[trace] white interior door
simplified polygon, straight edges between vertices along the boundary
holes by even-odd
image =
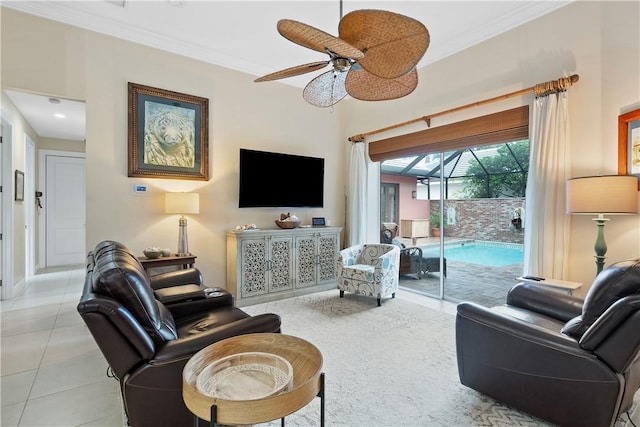
[[[84,157],[49,155],[46,158],[46,188],[44,196],[45,203],[44,207],[46,218],[46,266],[76,265],[84,263],[85,257],[85,161]]]

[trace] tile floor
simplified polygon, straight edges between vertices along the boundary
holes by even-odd
[[[0,362],[1,384],[1,426],[36,426],[41,427],[66,426],[82,426],[121,427],[125,425],[119,391],[118,382],[106,376],[107,364],[76,310],[81,293],[85,272],[84,266],[72,268],[46,269],[29,279],[23,294],[12,299],[0,302],[1,322],[1,357]]]
[[[76,309],[81,293],[85,272],[84,266],[44,269],[28,280],[23,294],[6,301],[0,301],[1,325],[1,357],[0,362],[1,384],[1,426],[84,426],[121,427],[125,424],[117,380],[107,377],[107,364]],[[459,265],[449,262],[446,295],[453,300],[467,300],[490,306],[504,303],[507,290],[516,283],[513,279],[520,274],[521,265],[499,268]],[[398,292],[398,296],[437,310],[455,314],[455,303],[427,297],[414,292],[425,292],[437,295],[438,272],[420,280],[403,276],[400,285],[406,287]]]
[[[42,270],[27,281],[24,293],[10,300],[0,301],[1,325],[0,359],[1,387],[1,426],[39,427],[70,426],[126,427],[117,380],[107,377],[107,364],[76,309],[81,293],[85,272],[84,265],[71,268],[54,268]],[[455,314],[455,304],[401,291],[398,296],[434,309]]]

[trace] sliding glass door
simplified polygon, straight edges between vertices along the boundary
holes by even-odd
[[[528,140],[486,146],[472,147],[460,150],[386,161],[381,166],[383,186],[397,182],[399,197],[396,220],[400,226],[399,239],[406,247],[401,255],[414,257],[412,268],[405,268],[400,274],[400,286],[404,289],[442,299],[474,301],[488,306],[503,303],[508,290],[522,273],[524,231],[523,226],[526,213],[525,193],[529,154]],[[410,225],[414,225],[428,221],[428,233],[406,229]],[[419,256],[419,265],[415,262]]]

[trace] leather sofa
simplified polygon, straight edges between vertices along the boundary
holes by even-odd
[[[98,245],[87,256],[87,271],[83,291],[77,309],[95,340],[115,377],[119,380],[125,412],[130,426],[194,426],[194,418],[184,404],[182,397],[182,370],[189,358],[203,348],[222,339],[247,333],[280,332],[280,317],[275,314],[263,314],[252,317],[235,306],[232,295],[222,288],[204,288],[200,271],[195,268],[170,272],[149,277],[134,254],[121,243],[106,240]]]
[[[518,284],[510,290],[505,305],[489,308],[468,301],[457,306],[456,331],[457,360],[460,381],[467,386],[506,404],[553,423],[563,426],[613,426],[617,418],[631,407],[634,396],[640,385],[640,259],[614,264],[600,273],[595,279],[584,300],[535,284]]]

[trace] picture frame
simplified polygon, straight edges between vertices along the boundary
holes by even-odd
[[[17,201],[24,201],[24,175],[23,171],[15,170],[15,193],[14,200]]]
[[[312,220],[312,226],[317,227],[322,227],[326,226],[326,222],[324,217],[313,217]]]
[[[637,109],[618,116],[618,175],[633,175],[639,178],[638,189],[640,192],[640,109]]]
[[[200,97],[128,82],[128,177],[134,177],[203,180],[209,180],[208,99]]]

